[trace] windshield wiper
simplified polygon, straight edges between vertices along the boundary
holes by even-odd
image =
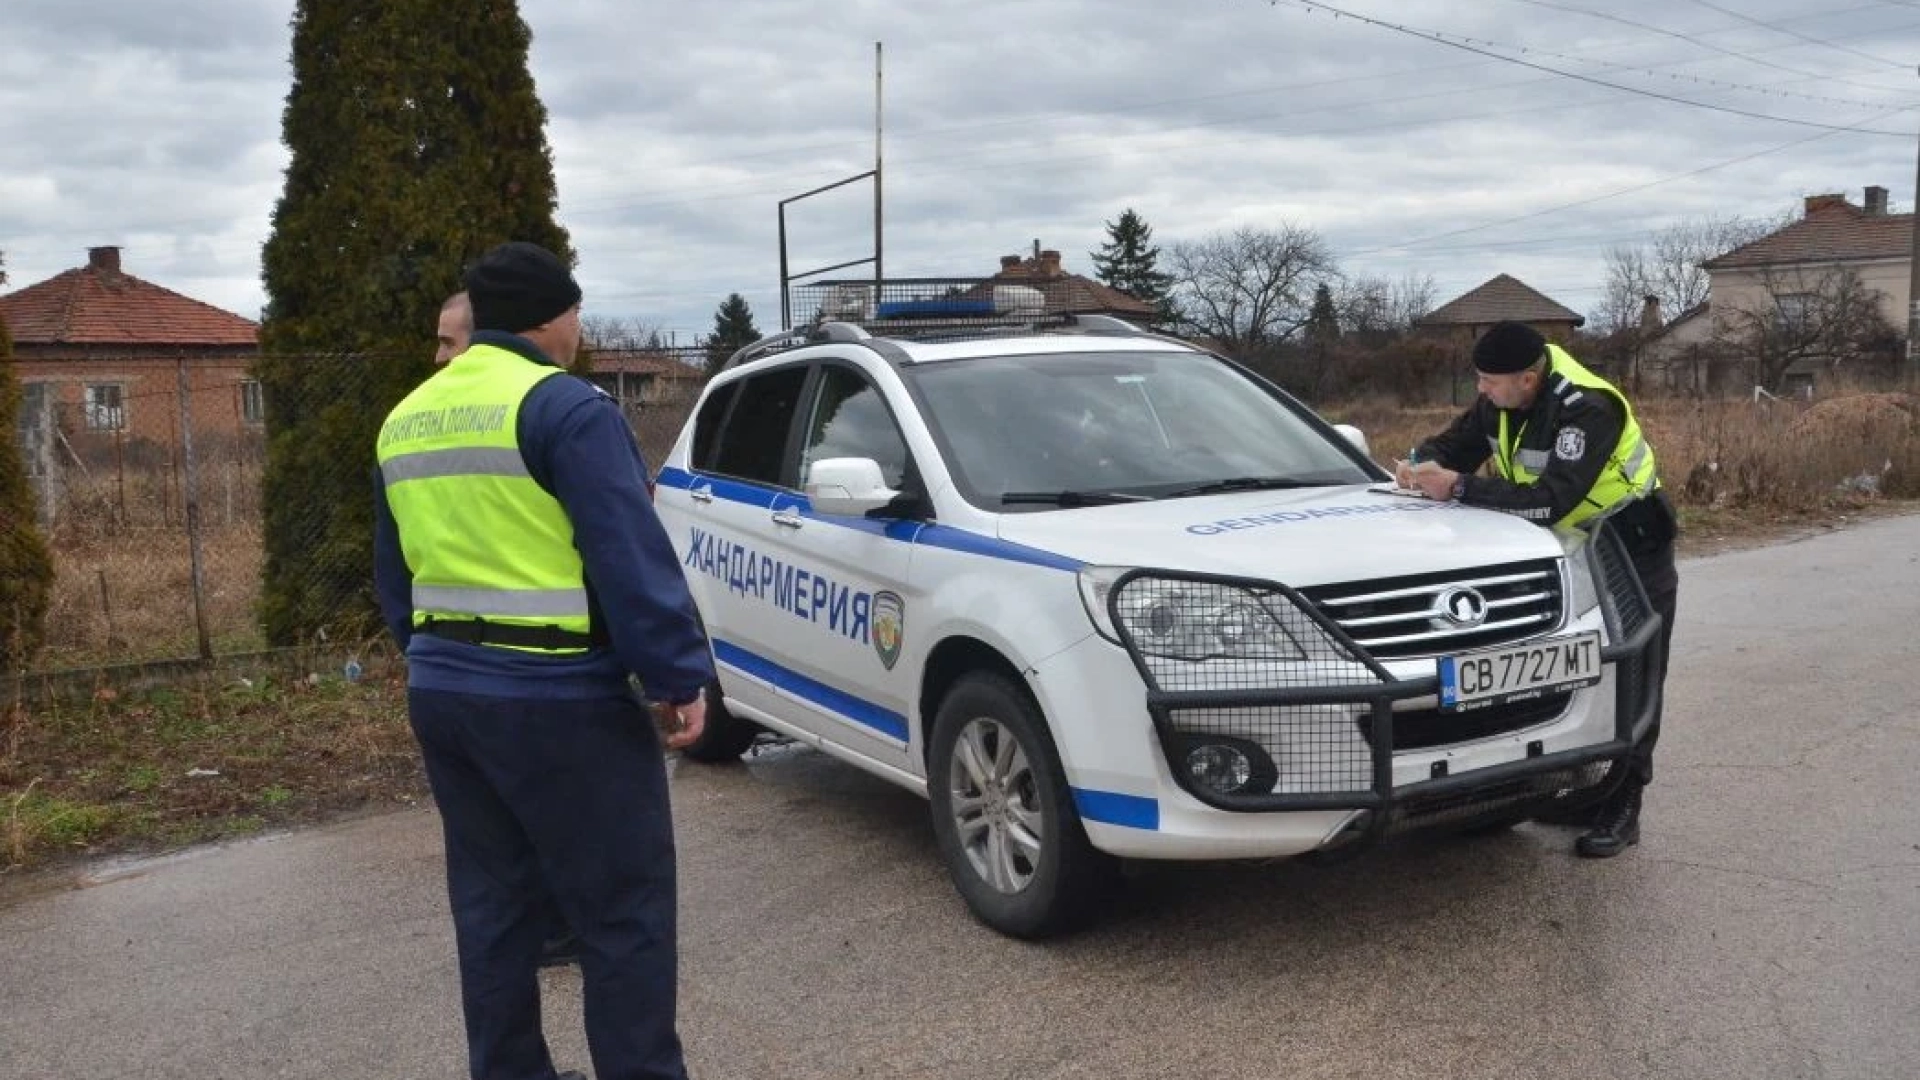
[[[1311,481],[1279,476],[1244,476],[1213,481],[1179,489],[1161,496],[1161,498],[1176,498],[1237,491],[1272,490],[1336,486],[1326,481]]]
[[[1145,495],[1115,491],[1088,491],[1063,490],[1047,492],[1037,491],[1007,492],[998,496],[1002,505],[1049,505],[1067,508],[1145,501],[1150,497]]]

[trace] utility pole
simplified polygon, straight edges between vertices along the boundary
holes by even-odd
[[[1909,372],[1920,371],[1920,149],[1916,150],[1916,178],[1915,203],[1912,218],[1912,236],[1909,256],[1910,262],[1908,309],[1907,354]]]

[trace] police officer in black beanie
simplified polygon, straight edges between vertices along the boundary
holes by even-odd
[[[1653,689],[1652,724],[1617,774],[1618,784],[1575,844],[1578,855],[1607,858],[1638,842],[1643,789],[1653,777],[1652,753],[1659,734],[1660,710],[1678,587],[1673,548],[1678,520],[1659,482],[1654,454],[1623,394],[1531,327],[1517,322],[1502,322],[1489,329],[1473,347],[1479,397],[1446,431],[1421,443],[1395,470],[1400,485],[1421,488],[1428,497],[1504,511],[1556,528],[1592,527],[1603,521],[1621,534],[1661,626],[1647,658]],[[1473,475],[1490,461],[1492,476]]]
[[[555,1078],[543,1034],[536,967],[554,908],[579,938],[587,1040],[601,1080],[686,1080],[676,1022],[677,960],[675,850],[663,754],[700,736],[712,661],[676,554],[652,506],[645,464],[623,415],[609,396],[563,370],[580,345],[580,289],[564,261],[537,245],[513,242],[488,251],[464,275],[475,328],[468,348],[398,404],[383,426],[376,449],[380,466],[375,535],[376,586],[384,618],[408,657],[408,707],[442,825],[472,1077]],[[629,675],[638,675],[656,705],[637,699]]]

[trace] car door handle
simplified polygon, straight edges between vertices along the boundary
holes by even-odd
[[[697,488],[690,489],[690,498],[694,501],[703,504],[708,504],[715,500],[710,487]]]
[[[803,519],[796,512],[789,510],[782,510],[772,513],[771,518],[773,524],[787,528],[798,529],[803,525]]]

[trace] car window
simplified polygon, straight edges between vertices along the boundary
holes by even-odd
[[[749,377],[740,384],[736,399],[725,416],[723,431],[715,440],[710,471],[730,477],[766,484],[786,486],[783,470],[792,423],[798,410],[807,372],[804,365],[793,365]]]
[[[1280,478],[1304,484],[1363,483],[1372,478],[1337,445],[1261,385],[1228,364],[1200,353],[1117,352],[993,357],[918,366],[911,375],[958,481],[983,506],[1010,492],[1117,492],[1152,498],[1204,484],[1244,477]]]
[[[905,442],[881,394],[861,373],[849,368],[832,365],[824,367],[813,400],[802,457],[801,478],[803,486],[814,461],[831,458],[869,458],[878,462],[887,487],[897,490],[903,487],[908,457]]]
[[[714,469],[719,446],[719,438],[727,412],[738,393],[741,382],[731,382],[714,389],[701,404],[696,420],[691,455],[692,466],[697,470],[710,471]]]

